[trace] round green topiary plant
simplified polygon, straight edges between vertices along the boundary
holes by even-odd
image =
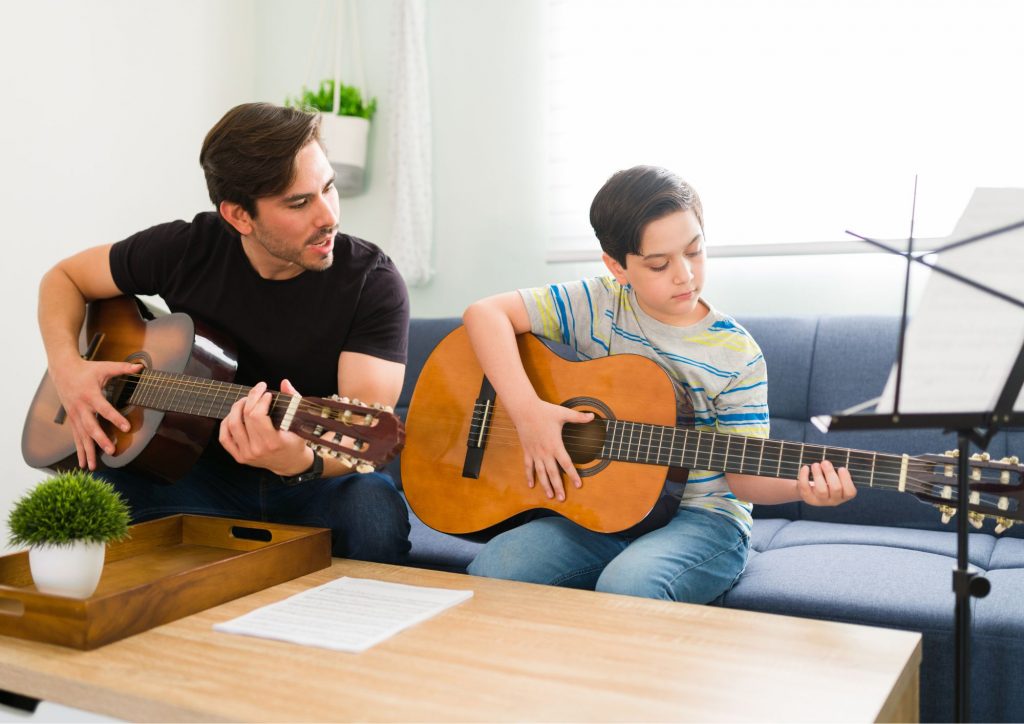
[[[12,546],[63,545],[79,540],[96,543],[117,541],[128,537],[129,511],[125,502],[110,484],[100,480],[84,470],[74,470],[56,474],[40,483],[16,502],[9,516],[9,541]]]

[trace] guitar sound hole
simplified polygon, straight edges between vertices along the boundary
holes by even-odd
[[[589,423],[566,423],[563,428],[563,441],[572,461],[576,465],[582,465],[590,462],[597,458],[605,441],[605,423],[603,419],[597,417]]]

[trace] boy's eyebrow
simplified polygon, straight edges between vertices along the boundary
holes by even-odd
[[[669,256],[669,253],[658,253],[654,254],[637,254],[642,259],[654,259]],[[701,231],[691,239],[691,241],[687,243],[684,249],[688,248],[703,238],[703,234]]]
[[[303,200],[312,198],[314,194],[312,193],[302,193],[300,194],[294,194],[283,198],[282,203],[288,204]],[[331,178],[325,183],[323,188],[326,188],[335,182],[336,178],[336,174],[332,174]]]

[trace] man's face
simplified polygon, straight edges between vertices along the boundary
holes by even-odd
[[[641,307],[648,315],[661,322],[677,326],[687,326],[701,320],[708,310],[698,299],[703,287],[706,254],[702,229],[693,210],[675,212],[647,224],[641,237],[640,254],[628,254],[625,268],[605,254],[605,262],[620,283],[632,285]]]
[[[253,266],[265,279],[285,279],[296,276],[304,270],[322,271],[330,267],[333,261],[334,238],[338,229],[339,213],[339,200],[334,184],[334,172],[320,145],[314,141],[302,148],[296,156],[294,180],[282,194],[256,199],[256,217],[250,219],[251,232],[243,237],[243,246]]]

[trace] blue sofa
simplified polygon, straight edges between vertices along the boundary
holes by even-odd
[[[907,494],[863,488],[854,500],[837,508],[816,508],[799,503],[756,507],[751,552],[746,571],[721,604],[728,607],[917,631],[923,634],[921,721],[948,721],[954,718],[954,597],[951,578],[956,558],[955,523],[943,525],[936,509]],[[880,394],[895,355],[898,323],[893,317],[754,317],[740,320],[762,347],[769,371],[769,400],[774,438],[896,453],[939,453],[956,447],[955,435],[933,430],[835,432],[824,435],[808,422],[812,415],[833,413]],[[972,603],[971,718],[977,721],[1024,721],[1024,580],[1024,524],[996,537],[989,522],[970,536],[970,561],[991,581],[991,594]],[[463,572],[482,543],[432,531],[412,514],[412,565]],[[412,320],[408,370],[397,413],[404,416],[421,366],[437,342],[461,322],[457,318]],[[1024,430],[1000,433],[988,448],[994,459],[1013,454],[1024,457]],[[400,483],[399,461],[388,469]]]

